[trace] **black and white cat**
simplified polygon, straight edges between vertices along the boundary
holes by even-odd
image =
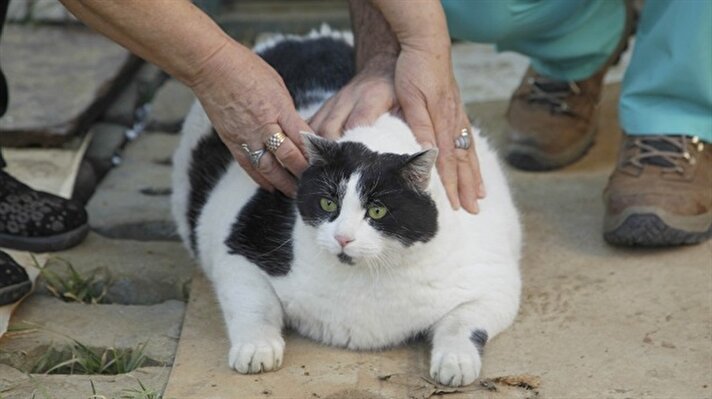
[[[521,233],[519,219],[497,156],[475,128],[474,136],[487,193],[478,215],[452,210],[434,165],[436,150],[423,151],[404,122],[386,113],[372,125],[348,130],[338,142],[305,135],[310,166],[300,179],[297,201],[260,189],[237,164],[214,132],[201,106],[195,103],[183,127],[182,141],[174,157],[173,213],[183,241],[200,262],[214,287],[223,312],[230,340],[229,365],[241,373],[256,373],[280,368],[285,344],[281,331],[286,325],[319,342],[363,351],[395,346],[422,332],[432,338],[431,376],[441,383],[455,386],[471,384],[480,373],[482,350],[487,341],[511,324],[517,312],[521,290],[519,268]],[[332,94],[351,79],[354,69],[350,34],[322,30],[303,37],[284,36],[261,45],[256,49],[283,77],[303,117],[308,117]]]

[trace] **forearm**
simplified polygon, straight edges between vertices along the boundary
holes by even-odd
[[[440,52],[445,51],[449,53],[450,43],[445,15],[439,0],[412,0],[408,1],[378,0],[369,0],[373,5],[385,18],[401,47],[409,47],[415,49]]]
[[[370,63],[372,67],[380,65],[386,66],[387,65],[392,66],[397,58],[400,48],[396,37],[389,25],[379,10],[375,9],[373,5],[367,0],[349,0],[349,6],[351,18],[352,30],[354,34],[356,58],[356,65],[357,71],[361,71],[366,65]]]
[[[89,26],[120,44],[135,54],[160,67],[173,76],[190,86],[194,85],[206,68],[212,68],[219,53],[233,41],[204,13],[187,0],[127,0],[117,1],[95,0],[60,0],[75,16]]]

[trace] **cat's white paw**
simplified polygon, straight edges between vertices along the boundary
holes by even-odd
[[[280,336],[279,339],[264,340],[264,339],[251,342],[238,343],[232,346],[229,353],[229,365],[241,374],[248,374],[265,372],[279,369],[282,364],[285,342]]]
[[[434,350],[432,354],[431,361],[430,376],[436,381],[441,384],[454,387],[472,384],[479,375],[481,367],[481,358],[479,353],[471,344],[459,351],[450,349],[448,350]]]

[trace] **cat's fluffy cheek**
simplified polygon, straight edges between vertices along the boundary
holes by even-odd
[[[469,385],[479,376],[481,368],[481,357],[476,348],[468,342],[463,344],[462,348],[451,347],[438,349],[434,349],[432,353],[431,360],[430,376],[436,381],[441,384],[455,387]]]
[[[279,369],[282,364],[285,342],[280,336],[278,339],[261,340],[257,340],[253,342],[239,343],[232,345],[229,354],[229,366],[242,374],[250,374],[271,371]]]

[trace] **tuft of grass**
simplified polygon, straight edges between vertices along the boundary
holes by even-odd
[[[128,389],[123,390],[122,393],[121,399],[162,399],[162,394],[152,389],[146,388],[140,380],[137,380],[140,388]]]
[[[45,280],[47,289],[55,296],[67,302],[76,302],[88,304],[92,304],[109,303],[105,299],[109,282],[108,277],[100,276],[97,270],[86,276],[80,275],[69,261],[58,257],[52,258],[63,264],[68,272],[67,276],[61,276],[45,267],[40,266],[36,259],[33,258],[36,266]]]
[[[32,369],[31,373],[58,374],[89,374],[112,375],[127,373],[144,365],[148,359],[145,354],[146,342],[132,349],[121,349],[109,348],[101,350],[91,348],[73,339],[71,344],[61,349],[51,348],[39,359]]]

